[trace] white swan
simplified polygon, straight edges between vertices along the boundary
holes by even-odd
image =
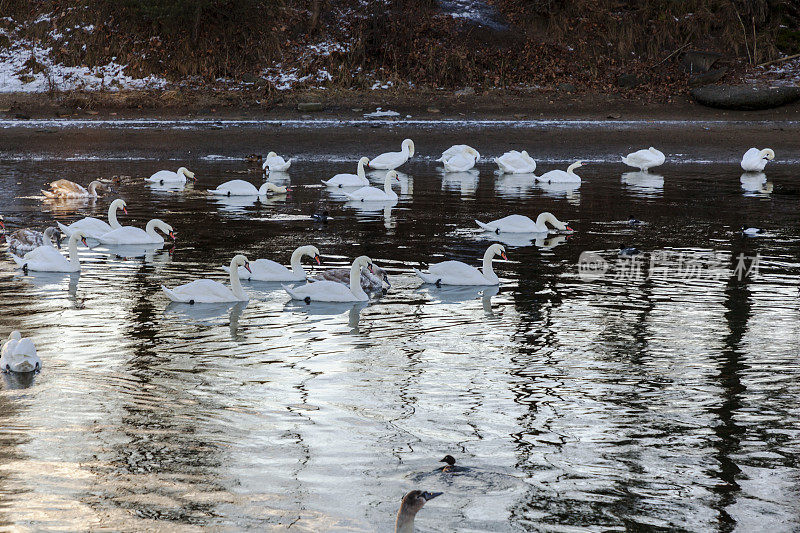
[[[269,152],[262,165],[262,169],[266,171],[269,170],[269,172],[284,172],[289,169],[292,160],[290,158],[287,162],[283,157],[277,155],[275,152]]]
[[[459,153],[450,157],[443,162],[444,170],[447,172],[464,172],[472,169],[475,165],[477,158],[477,152],[473,150],[474,153],[468,152]]]
[[[353,174],[343,173],[337,174],[328,180],[321,180],[323,184],[329,187],[336,187],[340,188],[347,187],[360,187],[369,186],[370,182],[366,177],[364,169],[364,165],[369,164],[369,158],[363,157],[358,161],[357,174]]]
[[[78,272],[81,270],[78,257],[77,242],[80,240],[84,245],[88,247],[85,235],[79,230],[74,232],[70,237],[68,248],[69,252],[69,261],[56,249],[51,246],[43,245],[27,253],[22,258],[12,254],[10,255],[18,267],[26,271],[55,272]]]
[[[497,244],[491,244],[484,254],[482,272],[476,268],[459,261],[446,261],[430,265],[426,274],[416,269],[412,270],[426,283],[434,283],[438,285],[499,285],[499,279],[493,269],[492,262],[495,255],[500,255],[502,259],[507,259],[504,246]]]
[[[368,301],[369,297],[361,287],[360,278],[360,271],[364,266],[372,272],[372,260],[366,256],[361,256],[355,259],[350,270],[350,281],[349,286],[339,282],[326,280],[310,282],[298,287],[290,287],[283,285],[284,290],[295,300],[304,300],[307,304],[312,301],[329,302],[341,302]]]
[[[369,166],[374,169],[385,170],[393,170],[405,163],[414,155],[415,151],[414,142],[410,139],[406,139],[401,143],[401,152],[390,152],[381,154],[372,159],[369,163]]]
[[[65,179],[61,179],[50,183],[50,191],[40,190],[47,199],[64,199],[87,198],[98,198],[98,190],[108,190],[107,186],[101,182],[96,180],[91,182],[86,188],[74,182]]]
[[[144,230],[130,226],[125,226],[115,229],[96,238],[100,243],[105,244],[161,244],[165,242],[163,237],[156,232],[157,229],[167,234],[171,238],[175,240],[174,230],[171,226],[158,219],[152,219],[147,224]]]
[[[377,292],[382,291],[384,282],[391,288],[391,285],[387,273],[381,268],[373,263],[371,272],[369,269],[362,269],[360,275],[360,283],[363,290],[369,292]],[[314,280],[324,280],[333,281],[345,284],[349,287],[350,277],[350,269],[344,268],[338,268],[321,271],[312,278]]]
[[[478,225],[486,231],[498,233],[547,233],[551,231],[547,224],[548,222],[558,230],[567,231],[572,231],[572,229],[549,212],[543,212],[537,218],[535,222],[527,216],[514,214],[503,218],[486,223],[476,220],[475,221]]]
[[[435,161],[444,163],[445,161],[458,154],[463,153],[467,153],[475,155],[476,161],[480,160],[480,156],[479,152],[470,146],[461,144],[463,145],[454,145],[449,148],[443,152],[441,157]]]
[[[629,154],[625,157],[622,157],[622,162],[631,167],[638,168],[642,171],[646,171],[650,168],[662,165],[665,161],[665,155],[660,151],[653,147],[636,151]]]
[[[526,173],[533,173],[536,168],[536,163],[528,154],[526,150],[521,152],[513,150],[503,154],[503,155],[494,159],[501,173],[515,174]]]
[[[536,177],[537,181],[552,183],[581,183],[581,178],[574,173],[574,169],[583,166],[583,161],[577,161],[568,167],[567,171],[559,170],[552,170],[540,176]]]
[[[49,227],[42,232],[28,229],[23,229],[17,230],[6,237],[9,247],[9,251],[14,254],[19,256],[27,253],[40,246],[53,246],[53,240],[55,237],[57,246],[60,248],[61,240],[61,234],[57,228],[53,227]]]
[[[161,185],[169,183],[180,183],[184,184],[187,182],[187,178],[192,180],[197,181],[193,172],[190,171],[184,167],[180,167],[176,172],[165,170],[160,170],[144,180],[147,182],[159,184]]]
[[[230,289],[221,283],[208,279],[201,279],[169,289],[163,285],[161,287],[163,291],[171,301],[193,304],[200,303],[216,303],[242,301],[249,301],[249,296],[243,291],[238,273],[238,268],[243,266],[246,270],[250,269],[248,259],[243,255],[237,255],[231,260],[229,271]]]
[[[110,204],[107,215],[108,217],[108,223],[93,217],[86,217],[67,226],[57,221],[57,223],[62,232],[70,237],[73,231],[80,230],[89,238],[97,238],[113,230],[121,227],[117,219],[116,211],[122,209],[124,214],[127,214],[126,203],[123,199],[116,199]]]
[[[284,186],[278,186],[270,182],[265,182],[257,189],[252,183],[242,180],[237,179],[223,183],[213,190],[208,190],[209,193],[220,196],[266,196],[271,193],[278,194],[283,194],[287,193],[289,189]]]
[[[384,190],[373,187],[364,187],[356,190],[351,193],[344,193],[349,199],[364,202],[377,202],[398,200],[398,195],[392,189],[392,179],[400,180],[397,171],[392,170],[386,173],[384,180]]]
[[[774,150],[767,148],[760,150],[756,148],[750,148],[745,153],[741,162],[741,168],[746,171],[751,172],[758,172],[763,171],[768,161],[773,160],[775,156]]]
[[[0,355],[0,371],[7,372],[27,373],[39,371],[42,367],[41,359],[37,355],[36,349],[33,341],[29,338],[23,338],[18,331],[13,331],[3,345]]]
[[[258,259],[250,264],[249,270],[240,267],[238,273],[240,277],[249,280],[273,282],[292,281],[301,281],[306,280],[307,274],[301,263],[303,256],[308,256],[314,259],[318,265],[321,264],[319,251],[315,246],[300,246],[292,254],[290,261],[291,270],[284,266],[274,261],[267,259]],[[222,269],[229,272],[229,267],[223,265]]]

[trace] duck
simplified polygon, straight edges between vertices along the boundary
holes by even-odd
[[[762,228],[748,227],[749,228],[742,227],[741,230],[742,234],[746,236],[757,236],[766,233],[765,230],[761,229]]]
[[[401,152],[390,152],[381,154],[370,160],[369,165],[371,168],[381,170],[393,170],[405,163],[414,155],[415,151],[414,142],[410,139],[404,139],[401,144]]]
[[[319,213],[315,213],[310,216],[310,218],[312,221],[324,224],[327,224],[330,218],[329,212],[326,210]]]
[[[754,147],[746,151],[741,161],[741,168],[748,172],[759,172],[763,171],[768,161],[774,160],[775,154],[771,148],[767,148],[760,150]]]
[[[477,152],[473,150],[472,152],[464,152],[456,154],[447,159],[443,163],[443,167],[446,172],[465,172],[474,168],[477,158]]]
[[[246,256],[239,254],[232,258],[229,268],[229,274],[230,288],[219,282],[208,279],[201,279],[170,289],[161,284],[162,290],[170,300],[174,302],[187,303],[192,305],[198,304],[249,301],[249,295],[243,290],[238,272],[240,267],[250,272],[250,266]]]
[[[307,256],[310,257],[320,266],[321,262],[319,250],[314,246],[309,245],[298,247],[292,254],[290,260],[291,270],[284,266],[274,261],[267,259],[258,259],[250,264],[249,269],[239,268],[239,274],[240,278],[257,281],[276,282],[302,281],[307,279],[307,273],[302,265],[302,258]],[[229,267],[223,266],[222,270],[229,271]]]
[[[360,187],[369,186],[370,183],[365,174],[364,166],[369,164],[370,160],[366,157],[363,157],[358,161],[357,174],[353,174],[343,173],[337,174],[328,180],[321,180],[322,183],[329,187],[335,187],[339,188],[348,187]]]
[[[61,232],[55,227],[48,227],[43,232],[27,229],[23,229],[17,230],[6,237],[9,247],[10,252],[18,256],[25,254],[40,246],[53,246],[53,238],[56,242],[56,246],[60,249],[61,245]]]
[[[514,174],[533,173],[536,168],[536,163],[528,154],[526,150],[521,152],[514,150],[502,154],[502,156],[495,158],[495,163],[498,165],[500,173]]]
[[[216,189],[206,191],[211,194],[221,196],[266,196],[270,194],[286,194],[290,189],[284,186],[278,186],[270,182],[265,182],[257,189],[254,185],[247,181],[236,179],[221,184]]]
[[[292,159],[287,161],[282,157],[277,155],[275,152],[269,152],[262,165],[263,171],[276,172],[286,172],[290,167]]]
[[[78,256],[77,244],[80,240],[87,248],[86,236],[79,230],[72,233],[68,245],[69,261],[56,249],[50,245],[44,245],[36,248],[20,257],[11,253],[11,256],[18,268],[20,268],[25,272],[29,271],[50,272],[80,272],[81,268]]]
[[[645,172],[650,168],[662,165],[665,161],[665,155],[660,151],[653,147],[649,147],[648,149],[644,149],[633,152],[622,158],[622,162],[629,166],[640,169],[641,171]]]
[[[636,226],[641,225],[643,224],[641,220],[636,219],[633,215],[629,215],[629,220],[628,218],[627,224],[631,226]]]
[[[395,527],[395,533],[414,533],[414,522],[417,514],[427,502],[443,494],[442,492],[431,492],[416,490],[412,490],[403,497],[400,508],[397,515]]]
[[[447,463],[441,468],[441,472],[450,472],[454,470],[456,461],[454,457],[448,454],[443,457],[439,462]]]
[[[109,191],[108,187],[100,181],[96,180],[90,182],[86,188],[74,182],[64,179],[60,179],[49,184],[51,190],[41,190],[42,194],[49,199],[67,199],[90,198],[95,198],[99,197],[99,191]]]
[[[552,170],[540,176],[537,176],[535,180],[549,183],[581,183],[581,178],[573,172],[578,167],[584,166],[582,161],[577,161],[568,166],[567,171],[559,170]]]
[[[189,180],[197,181],[195,174],[184,167],[180,167],[176,172],[165,170],[160,170],[144,180],[147,182],[163,185],[168,183],[177,184],[185,184]]]
[[[262,155],[253,153],[246,156],[245,161],[249,163],[256,163],[262,160]]]
[[[126,202],[121,199],[116,199],[110,204],[107,215],[108,219],[107,223],[97,218],[91,217],[86,217],[67,226],[57,221],[58,226],[65,235],[70,236],[73,231],[80,230],[89,238],[97,238],[113,230],[121,227],[117,219],[116,212],[121,209],[127,216]]]
[[[449,148],[443,152],[441,157],[435,161],[444,163],[447,160],[454,156],[462,153],[466,153],[475,155],[476,161],[481,159],[480,153],[476,150],[470,146],[462,144],[463,145],[454,145]]]
[[[494,256],[499,255],[502,259],[507,260],[505,249],[501,244],[492,244],[487,249],[483,258],[482,272],[476,268],[459,261],[446,261],[430,265],[428,269],[428,273],[424,273],[417,269],[413,269],[416,275],[421,278],[424,283],[430,283],[439,285],[499,285],[499,279],[493,270],[492,263]]]
[[[42,367],[41,359],[38,357],[34,342],[29,338],[23,338],[19,331],[13,331],[3,345],[0,354],[0,371],[7,373],[11,372],[18,373],[25,373],[38,372]]]
[[[384,190],[368,186],[356,190],[351,193],[343,193],[351,200],[365,202],[377,202],[398,200],[398,195],[392,189],[392,185],[391,181],[394,179],[400,182],[397,171],[391,170],[386,174],[384,181]]]
[[[574,231],[568,225],[560,221],[552,214],[548,212],[543,212],[537,218],[535,222],[527,216],[515,214],[496,220],[486,223],[484,223],[476,219],[475,222],[486,231],[497,233],[547,233],[551,231],[547,224],[548,222],[557,229],[563,231]]]
[[[621,244],[619,248],[619,256],[631,256],[638,255],[641,253],[637,248],[633,247],[627,247],[626,244]]]
[[[390,289],[391,285],[386,271],[373,263],[371,272],[367,269],[361,269],[360,283],[363,290],[369,293],[382,292],[384,288],[384,281]],[[312,279],[317,280],[325,280],[334,281],[345,284],[349,287],[350,277],[350,269],[344,268],[338,268],[322,271],[315,275]]]
[[[313,301],[326,302],[345,302],[368,301],[369,297],[362,288],[360,283],[361,269],[366,268],[373,273],[372,260],[366,256],[360,256],[354,260],[350,270],[350,281],[349,285],[333,281],[325,280],[309,282],[304,285],[292,287],[281,285],[293,300],[303,300],[308,304]]]
[[[159,230],[166,234],[174,241],[175,239],[175,234],[172,226],[158,219],[152,219],[147,224],[144,230],[130,226],[122,226],[96,238],[102,244],[120,245],[129,244],[163,244],[166,240],[155,231]]]

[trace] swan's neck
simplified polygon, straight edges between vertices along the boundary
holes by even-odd
[[[97,195],[96,189],[97,187],[97,182],[93,182],[89,184],[88,188],[88,192],[90,196],[96,197]]]
[[[234,260],[232,260],[230,266],[230,270],[229,279],[232,291],[235,297],[239,300],[247,300],[241,284],[240,278],[237,267]]]
[[[488,280],[493,281],[497,280],[498,278],[493,269],[493,258],[495,254],[493,250],[487,250],[484,255],[482,273]]]
[[[70,265],[74,268],[79,268],[78,247],[78,238],[71,238],[69,242],[69,259]]]
[[[574,169],[578,168],[580,166],[577,162],[570,165],[567,170],[567,173],[571,175],[575,175],[574,173]]]
[[[146,232],[149,237],[157,239],[160,236],[156,233],[155,228],[156,220],[154,219],[148,222],[145,229]]]
[[[291,257],[290,262],[291,269],[294,274],[300,274],[302,273],[305,277],[306,273],[301,261],[303,256],[303,252],[299,248],[294,251]]]
[[[384,190],[389,195],[392,191],[392,179],[388,175],[385,179]]]
[[[548,222],[554,226],[556,225],[557,220],[552,214],[548,212],[544,212],[538,216],[536,221],[536,225],[541,228],[547,229],[546,225]]]
[[[354,263],[351,268],[350,275],[350,288],[352,293],[358,298],[363,300],[368,298],[367,294],[362,289],[360,280],[361,278],[361,264]]]
[[[116,214],[117,207],[113,205],[109,207],[108,218],[109,224],[112,229],[116,229],[122,226],[118,222]]]
[[[358,164],[357,173],[358,177],[362,179],[366,179],[364,167],[364,163],[361,159]]]

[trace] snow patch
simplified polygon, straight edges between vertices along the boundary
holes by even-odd
[[[362,115],[366,118],[377,118],[394,117],[398,117],[400,114],[397,112],[389,110],[384,110],[380,107],[378,107],[375,112],[369,113]]]

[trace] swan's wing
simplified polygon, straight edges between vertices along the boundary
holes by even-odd
[[[162,287],[169,297],[173,299],[173,295],[177,297],[174,301],[188,302],[193,300],[197,303],[211,303],[237,300],[230,289],[221,283],[207,279],[201,279],[170,289]]]
[[[184,176],[180,176],[175,172],[167,170],[160,170],[152,175],[145,181],[152,181],[156,182],[165,181],[174,181],[185,180]]]
[[[85,233],[87,237],[97,238],[113,230],[109,224],[99,219],[92,217],[87,217],[76,222],[65,228],[61,228],[63,232],[69,236],[75,231],[79,230]],[[62,226],[60,223],[59,225],[60,229]]]
[[[384,153],[377,156],[369,162],[369,167],[377,169],[391,169],[395,168],[404,162],[403,156],[403,152],[387,152],[389,153]]]
[[[429,266],[430,276],[425,276],[433,282],[440,281],[444,284],[455,285],[468,285],[487,284],[487,280],[478,269],[459,261],[446,261]]]
[[[247,273],[246,270],[240,267],[240,274],[244,270],[245,274],[240,276],[255,280],[264,281],[295,281],[296,279],[291,270],[277,262],[267,259],[261,259],[250,262],[250,265],[252,273]]]
[[[117,228],[98,237],[96,237],[101,243],[108,244],[138,244],[149,243],[151,240],[150,236],[143,230],[139,228],[128,226]]]
[[[293,299],[302,299],[309,298],[313,301],[326,301],[337,302],[356,301],[356,298],[348,286],[338,282],[326,280],[322,280],[311,283],[307,283],[299,287],[289,288],[284,285],[284,289],[291,295]]]
[[[258,195],[258,190],[252,183],[242,180],[237,179],[226,182],[220,185],[214,191],[208,191],[213,194],[228,195],[226,194],[247,195]]]

